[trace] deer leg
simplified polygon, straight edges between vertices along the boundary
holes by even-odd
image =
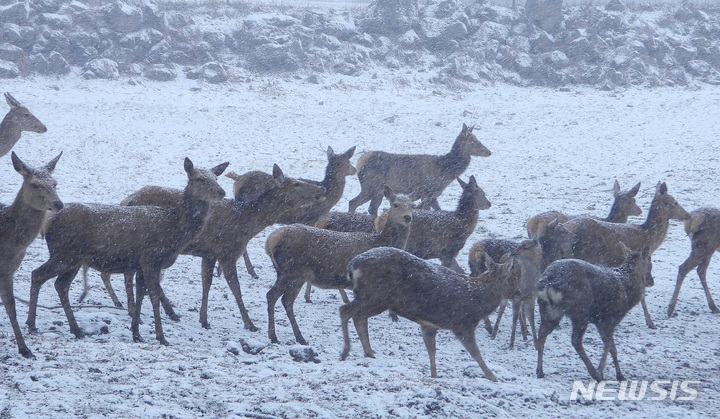
[[[123,306],[116,294],[112,286],[111,281],[111,274],[105,273],[100,273],[101,279],[115,307],[122,308]],[[83,268],[84,270],[83,274],[84,276],[84,281],[88,280],[87,279],[87,269]]]
[[[708,258],[703,260],[697,269],[698,274],[705,293],[709,308],[712,313],[718,313],[720,312],[714,302],[710,293],[706,278],[707,269],[709,268],[710,258]]]
[[[524,311],[525,302],[523,300],[519,300],[518,303],[518,311],[519,309],[518,319],[520,323],[520,328],[523,340],[527,340],[528,333],[528,329],[526,321],[526,317]]]
[[[484,327],[487,332],[491,335],[492,335],[493,331],[493,326],[489,319],[489,316],[485,316],[483,320],[484,322]]]
[[[83,290],[79,298],[78,299],[78,303],[82,303],[86,297],[88,293],[89,289],[88,278],[88,274],[89,266],[85,263],[82,268],[83,280]]]
[[[382,202],[383,198],[383,194],[381,193],[377,195],[376,195],[371,198],[368,210],[368,213],[374,216],[375,217],[377,217],[379,208]]]
[[[368,321],[368,317],[364,316],[357,316],[357,315],[353,317],[353,321],[359,338],[363,347],[364,352],[365,356],[371,358],[375,358],[375,354],[371,347],[369,338]]]
[[[528,321],[532,336],[534,346],[537,347],[537,335],[535,323],[535,305],[536,297],[532,297],[524,301],[522,307],[525,313],[525,317]]]
[[[268,314],[268,337],[272,343],[277,343],[279,342],[276,335],[275,326],[275,306],[278,300],[282,296],[288,291],[289,283],[293,281],[286,274],[278,272],[278,275],[276,281],[267,293],[266,295]]]
[[[446,256],[442,258],[441,259],[441,265],[449,268],[462,275],[465,275],[466,273],[463,268],[459,265],[455,257],[457,255],[454,255],[450,256]]]
[[[474,330],[466,331],[453,331],[455,335],[478,364],[482,370],[486,378],[491,381],[496,382],[497,379],[485,363],[481,356],[481,354],[477,345],[475,338]]]
[[[361,192],[354,198],[349,201],[348,210],[349,213],[354,213],[357,208],[362,205],[366,202],[372,199],[372,197],[367,188],[363,188],[361,183]]]
[[[253,323],[242,300],[242,295],[237,272],[236,259],[226,259],[225,258],[218,260],[223,271],[226,281],[234,296],[238,305],[244,324],[245,329],[255,332],[259,330]]]
[[[437,200],[437,197],[432,197],[434,198],[431,198],[429,205],[432,209],[437,211],[441,211],[441,209]]]
[[[296,280],[295,281],[291,281],[285,293],[282,295],[281,300],[287,316],[290,322],[296,341],[302,345],[307,345],[307,342],[302,335],[296,320],[294,312],[294,302],[302,289],[304,282]]]
[[[345,305],[341,310],[346,310],[341,312],[341,316],[345,315],[352,316],[356,331],[363,347],[364,353],[366,357],[375,358],[374,350],[372,350],[369,338],[368,323],[368,318],[379,314],[386,310],[386,307],[369,305],[356,295],[354,301]],[[349,350],[349,343],[347,349]]]
[[[513,310],[512,327],[510,341],[510,348],[514,347],[517,325],[520,314],[521,302],[518,300],[513,300]],[[524,327],[524,321],[521,322],[521,329],[525,328]],[[526,338],[526,330],[524,334],[524,338]]]
[[[125,272],[124,275],[124,286],[126,291],[127,305],[128,315],[132,318],[134,314],[135,308],[135,293],[133,288],[134,284],[134,280],[135,272]],[[101,272],[101,276],[106,274],[102,273]]]
[[[134,306],[132,310],[131,332],[132,332],[134,342],[142,342],[144,341],[139,332],[139,328],[142,302],[146,291],[146,286],[143,271],[138,271],[135,275],[135,285],[136,289]],[[132,282],[132,274],[126,274],[126,288],[128,285],[128,277]],[[133,284],[130,281],[130,286]]]
[[[350,301],[344,289],[340,288],[338,291],[340,295],[343,302],[347,304],[347,303],[351,302]]]
[[[26,358],[35,358],[34,356],[25,343],[22,333],[17,320],[14,294],[13,289],[13,279],[12,274],[9,274],[0,279],[0,297],[10,320],[10,321],[14,334],[19,353]]]
[[[31,275],[31,285],[28,315],[26,322],[30,332],[36,332],[36,321],[37,307],[40,289],[46,281],[61,274],[65,271],[68,271],[66,267],[60,266],[59,262],[51,257],[48,261],[33,271]]]
[[[259,277],[257,274],[246,250],[243,254],[244,263],[247,271],[250,276],[254,279],[259,279]]]
[[[79,269],[78,267],[72,271],[61,274],[58,276],[55,282],[55,287],[66,315],[71,332],[78,338],[82,338],[86,335],[79,327],[72,311],[69,299],[69,289],[71,284]]]
[[[431,378],[437,378],[436,359],[436,339],[437,329],[431,326],[421,325],[421,329],[423,340],[430,360]]]
[[[500,305],[499,304],[498,314],[495,325],[494,326],[491,330],[491,339],[495,339],[497,335],[499,329],[499,325],[505,310],[507,306],[508,300],[506,299],[502,299]],[[486,328],[487,330],[487,326],[486,324]],[[489,319],[488,322],[489,324]]]
[[[209,294],[213,279],[213,270],[216,263],[216,259],[203,257],[201,264],[202,292],[202,296],[200,312],[200,322],[202,327],[206,329],[211,329],[207,317]]]
[[[341,354],[341,360],[345,360],[349,354],[351,345],[350,343],[349,334],[348,324],[349,320],[353,315],[355,308],[359,303],[358,299],[340,307],[341,329],[342,327],[344,345]]]
[[[645,297],[644,294],[641,298],[641,303],[644,313],[644,315],[647,327],[651,329],[655,329],[657,328],[651,318],[648,307],[646,303]]]
[[[614,328],[600,327],[598,329],[604,344],[604,352],[597,370],[602,377],[608,353],[612,356],[616,372],[616,377],[618,381],[626,381],[620,369],[614,339]]]
[[[160,280],[161,271],[159,267],[145,267],[143,271],[147,288],[153,308],[154,322],[156,338],[162,345],[169,346],[169,344],[164,336],[160,312],[161,302],[161,295],[162,291],[159,284]]]
[[[311,298],[311,293],[312,285],[309,283],[308,282],[305,291],[304,298],[306,303],[312,303]]]
[[[687,274],[696,267],[698,267],[703,259],[708,257],[703,250],[701,250],[699,245],[693,242],[691,253],[687,259],[679,266],[675,289],[667,310],[668,317],[670,317],[674,311],[679,295],[682,284]],[[712,257],[712,254],[708,255]]]
[[[585,352],[582,341],[587,327],[587,322],[573,321],[573,326],[571,342],[576,351],[586,366],[592,378],[598,381],[602,381],[602,371],[598,373]]]
[[[164,271],[160,270],[157,284],[160,302],[162,305],[163,309],[170,319],[174,321],[180,321],[180,316],[176,314],[173,308],[172,304],[166,296],[162,288],[161,283],[163,277]]]
[[[556,316],[552,316],[550,313],[544,314],[541,306],[541,319],[538,334],[538,341],[537,345],[538,355],[537,369],[536,370],[537,378],[544,378],[543,365],[543,360],[544,348],[547,337],[559,324],[562,318],[562,315],[558,317]]]

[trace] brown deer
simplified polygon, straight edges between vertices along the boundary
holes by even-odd
[[[595,265],[579,259],[568,259],[556,261],[548,267],[538,285],[538,298],[541,319],[539,327],[537,377],[543,379],[543,355],[546,338],[558,325],[564,316],[568,316],[572,323],[572,345],[586,366],[592,378],[597,381],[602,381],[604,368],[608,353],[612,355],[618,381],[626,381],[620,369],[614,339],[614,330],[631,308],[638,304],[644,293],[646,287],[653,286],[651,253],[647,247],[640,252],[632,251],[621,242],[619,246],[625,254],[624,261],[616,268]],[[604,344],[604,351],[597,371],[585,352],[582,341],[589,323],[595,324]]]
[[[371,151],[362,155],[356,165],[361,186],[361,193],[349,202],[349,212],[353,214],[358,206],[370,201],[368,212],[376,217],[383,196],[383,185],[389,186],[397,193],[410,194],[412,200],[422,199],[422,209],[432,208],[438,210],[440,209],[437,198],[452,181],[466,170],[473,156],[489,157],[491,153],[477,138],[473,133],[473,128],[463,124],[461,132],[455,141],[450,152],[442,156],[426,155],[395,154],[379,151]]]
[[[611,207],[609,215],[600,221],[616,223],[626,223],[629,217],[641,215],[642,211],[636,202],[635,197],[639,191],[640,183],[638,183],[627,192],[621,192],[619,182],[615,180],[613,189],[614,201]],[[527,221],[526,225],[528,237],[538,239],[542,234],[548,225],[552,220],[557,219],[559,223],[564,223],[579,216],[567,215],[557,211],[549,211],[532,217]]]
[[[689,219],[685,221],[685,230],[691,241],[691,254],[679,267],[677,280],[674,292],[668,307],[667,314],[671,316],[675,308],[684,278],[692,269],[696,268],[711,312],[720,313],[712,298],[707,283],[707,271],[713,254],[720,249],[720,209],[704,207],[691,212]]]
[[[318,220],[332,209],[342,197],[346,182],[346,177],[356,175],[356,169],[350,162],[355,150],[355,146],[340,154],[336,154],[329,145],[327,151],[328,162],[323,180],[319,181],[304,179],[299,179],[304,182],[311,183],[324,188],[326,192],[324,201],[316,201],[310,206],[298,208],[294,211],[289,211],[281,215],[277,222],[281,224],[288,224],[299,223],[313,226]],[[225,175],[235,180],[233,188],[236,199],[250,201],[256,199],[259,194],[273,182],[271,175],[260,172],[251,172],[245,175],[238,175],[234,173]],[[246,268],[253,278],[257,278],[246,251],[244,257]]]
[[[470,249],[469,256],[470,276],[476,276],[488,269],[483,262],[486,254],[495,259],[500,259],[506,254],[511,254],[519,268],[518,293],[513,300],[513,309],[512,328],[510,340],[510,349],[514,346],[515,336],[518,320],[521,320],[521,330],[523,339],[527,339],[527,330],[525,324],[525,317],[529,320],[532,333],[533,343],[536,343],[536,333],[534,317],[534,310],[536,298],[537,284],[542,274],[542,248],[539,242],[533,239],[520,242],[501,239],[486,239],[475,243]],[[493,328],[489,323],[489,319],[485,318],[486,328],[491,334],[492,338],[495,339],[499,328],[499,324],[507,304],[507,300],[503,300],[499,307],[497,320]]]
[[[23,163],[13,151],[10,156],[14,168],[23,178],[23,183],[14,201],[10,206],[0,205],[0,296],[9,318],[15,337],[19,352],[25,358],[35,358],[25,343],[17,320],[13,287],[13,276],[24,258],[27,248],[37,236],[40,230],[47,211],[59,211],[64,207],[56,192],[56,182],[51,175],[60,157],[62,152],[42,168],[32,168]]]
[[[39,133],[43,133],[47,132],[47,127],[29,111],[26,107],[22,105],[14,98],[8,92],[4,93],[6,101],[10,107],[10,111],[6,115],[0,124],[0,158],[10,151],[20,138],[23,131]]]
[[[223,163],[209,170],[196,169],[191,160],[185,157],[184,168],[189,180],[178,205],[170,207],[145,206],[141,207],[93,204],[70,204],[57,214],[48,228],[45,236],[50,256],[48,261],[32,272],[30,303],[27,324],[32,332],[36,330],[36,312],[40,288],[47,280],[56,277],[55,286],[72,332],[78,338],[84,337],[84,333],[77,324],[69,302],[68,292],[72,281],[84,263],[101,272],[120,273],[135,272],[139,286],[145,282],[151,298],[155,323],[156,338],[161,344],[168,345],[163,333],[159,307],[159,282],[161,270],[172,265],[181,251],[203,227],[208,214],[209,202],[222,199],[226,194],[216,180],[229,163]],[[132,320],[131,330],[135,341],[142,341],[139,331],[139,325],[142,297],[138,296]]]
[[[621,246],[621,242],[634,251],[649,249],[650,255],[661,245],[665,238],[669,227],[669,220],[673,219],[683,221],[689,219],[690,215],[667,191],[667,185],[663,182],[656,185],[656,192],[651,204],[646,221],[640,225],[621,223],[610,223],[588,218],[579,218],[573,219],[561,225],[572,233],[572,257],[590,262],[594,264],[609,266],[617,266],[624,260],[625,255]],[[647,327],[655,328],[643,296],[641,296],[641,303],[644,311]]]
[[[370,345],[367,319],[388,310],[392,310],[401,316],[420,324],[424,342],[430,359],[431,377],[437,378],[435,358],[436,347],[435,338],[438,329],[450,329],[481,368],[486,378],[492,381],[498,381],[482,359],[475,338],[475,330],[480,320],[495,310],[502,299],[510,298],[517,292],[517,275],[513,274],[513,258],[500,265],[495,264],[488,255],[485,260],[488,270],[475,277],[467,277],[447,268],[426,261],[399,249],[389,248],[375,248],[352,259],[347,267],[347,280],[353,284],[354,300],[340,308],[340,314],[344,340],[344,346],[341,356],[342,361],[347,358],[350,348],[348,321],[352,318],[366,357],[375,357]]]
[[[266,242],[266,252],[271,258],[277,273],[277,280],[267,293],[268,311],[268,335],[273,344],[278,342],[275,331],[274,311],[277,300],[282,297],[282,303],[289,318],[297,343],[306,344],[297,324],[294,314],[294,301],[306,282],[323,289],[351,289],[352,285],[345,276],[347,264],[352,257],[372,248],[382,246],[405,247],[411,226],[413,205],[409,197],[402,195],[395,195],[391,188],[386,186],[384,195],[390,201],[391,207],[384,228],[378,233],[337,232],[298,224],[279,228],[270,235]]]

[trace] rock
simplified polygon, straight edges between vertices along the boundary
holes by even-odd
[[[167,63],[172,52],[173,48],[167,40],[164,39],[152,46],[149,51],[147,55],[147,60],[152,63]]]
[[[87,63],[83,69],[83,72],[82,76],[87,79],[119,79],[118,63],[114,61],[106,58],[96,58]]]
[[[703,14],[699,11],[695,9],[689,4],[687,2],[683,2],[673,14],[673,17],[677,20],[682,22],[686,22],[692,20],[699,20],[704,21],[705,19]]]
[[[160,81],[170,81],[176,79],[176,73],[170,69],[160,65],[161,66],[156,66],[147,67],[143,72],[143,76],[151,80]]]
[[[561,51],[557,50],[551,52],[542,54],[541,59],[544,63],[555,69],[566,67],[569,63],[569,58]]]
[[[0,46],[0,60],[10,61],[13,62],[18,63],[23,56],[25,55],[25,51],[21,48],[12,44],[6,43],[2,43]]]
[[[28,22],[29,20],[31,10],[28,0],[19,2],[6,6],[0,6],[0,22],[7,23],[24,24]]]
[[[60,5],[57,1],[53,0],[31,0],[31,9],[38,13],[56,13],[60,9]]]
[[[547,32],[554,32],[561,28],[564,18],[562,10],[563,0],[526,0],[525,7],[525,13],[528,20]]]
[[[39,16],[38,20],[42,23],[53,29],[61,30],[72,25],[73,21],[71,16],[52,13],[44,13]]]
[[[418,0],[374,0],[367,9],[363,24],[366,31],[372,33],[389,34],[401,34],[411,29],[419,21],[419,13]]]
[[[577,61],[584,61],[590,63],[594,62],[598,59],[598,55],[593,46],[590,42],[587,37],[582,37],[571,41],[568,47],[566,55],[572,60]]]
[[[698,78],[707,83],[716,85],[720,83],[720,73],[716,70],[708,63],[702,60],[693,60],[688,62],[686,66],[688,73]]]
[[[256,355],[263,351],[267,346],[265,343],[256,340],[250,339],[246,339],[240,338],[240,342],[242,350],[247,353],[252,355]]]
[[[227,37],[223,32],[217,31],[210,31],[202,33],[202,39],[215,49],[219,49],[223,48],[226,44]]]
[[[18,46],[22,48],[29,48],[34,43],[36,36],[36,32],[34,28],[29,26],[21,26],[11,23],[5,23],[2,28],[2,38],[7,42]]]
[[[543,31],[529,39],[530,47],[530,52],[537,54],[550,51],[555,50],[555,42],[554,37],[550,34],[544,31]]]
[[[609,11],[620,12],[624,13],[629,12],[629,10],[622,0],[611,0],[605,5],[605,10]]]
[[[20,72],[16,64],[8,61],[0,60],[0,79],[4,79],[15,78],[19,77]]]
[[[221,83],[227,80],[228,76],[226,70],[220,63],[214,62],[209,62],[186,73],[186,77],[190,79],[203,79],[213,84]]]
[[[466,26],[461,21],[453,21],[443,20],[431,17],[426,17],[421,20],[418,26],[420,36],[424,39],[426,44],[431,48],[437,50],[442,50],[447,49],[451,42],[466,37],[468,33]]]
[[[298,69],[300,60],[292,51],[289,44],[284,44],[270,43],[261,45],[249,54],[249,63],[256,69],[264,71],[293,71]]]
[[[320,76],[316,74],[312,74],[308,76],[306,80],[308,83],[315,84],[320,84],[321,82]]]
[[[477,36],[481,39],[485,41],[494,39],[500,41],[505,41],[507,38],[510,31],[508,27],[502,24],[493,22],[486,21],[481,24],[477,32]]]
[[[289,349],[289,353],[293,360],[297,362],[309,362],[320,363],[320,361],[316,358],[318,355],[314,348],[306,346],[294,346]]]
[[[679,46],[674,49],[673,54],[674,58],[682,65],[686,65],[689,62],[693,60],[697,57],[697,48],[683,46]]]
[[[515,58],[513,69],[521,76],[527,78],[531,77],[533,74],[533,60],[528,54],[522,53]]]
[[[50,68],[50,73],[57,75],[66,75],[70,73],[71,69],[70,65],[63,55],[56,51],[52,51],[48,57],[48,61]]]
[[[115,1],[103,9],[105,16],[105,20],[109,28],[120,33],[127,33],[139,30],[141,28],[143,21],[143,13],[140,8],[121,1]]]
[[[163,34],[159,31],[155,29],[145,29],[138,31],[129,33],[121,38],[118,42],[120,46],[129,50],[133,59],[143,58],[150,50],[153,46],[163,39]]]

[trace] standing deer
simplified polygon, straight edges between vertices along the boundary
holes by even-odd
[[[9,318],[15,337],[19,352],[25,358],[35,358],[25,343],[17,320],[13,287],[13,276],[24,258],[27,248],[37,236],[40,230],[47,211],[59,211],[64,207],[56,192],[56,182],[51,175],[60,157],[62,152],[42,168],[37,169],[29,167],[18,158],[16,154],[12,151],[11,158],[14,169],[23,177],[23,183],[14,201],[10,206],[0,205],[0,296]]]
[[[608,216],[599,220],[614,223],[626,223],[629,217],[641,215],[642,211],[637,204],[635,199],[640,187],[640,183],[638,183],[627,192],[621,192],[619,182],[615,180],[613,189],[614,201],[612,205]],[[564,223],[580,216],[567,215],[557,211],[549,211],[532,217],[527,221],[526,225],[528,237],[536,239],[542,235],[547,226],[552,220],[557,219],[559,223]]]
[[[277,273],[277,280],[267,293],[268,311],[268,335],[273,344],[278,342],[275,331],[274,311],[277,300],[282,297],[282,303],[289,318],[297,343],[306,344],[297,324],[294,314],[294,302],[303,286],[306,282],[323,289],[351,289],[352,285],[345,276],[347,264],[353,257],[369,249],[382,246],[405,247],[411,227],[413,205],[409,197],[395,194],[392,189],[386,186],[384,195],[390,201],[391,207],[384,228],[378,233],[337,232],[296,224],[280,228],[273,232],[266,241],[266,252],[271,258]]]
[[[589,218],[579,218],[573,219],[561,225],[571,233],[572,257],[590,262],[594,264],[609,266],[618,266],[625,258],[621,242],[634,251],[648,250],[650,255],[661,245],[665,238],[669,227],[669,219],[685,221],[690,218],[690,214],[667,192],[667,185],[663,182],[657,184],[655,195],[651,203],[646,221],[641,225],[605,222]],[[643,296],[640,296],[647,326],[651,328],[655,328]]]
[[[23,131],[41,133],[47,132],[46,126],[35,117],[26,107],[22,105],[8,93],[4,93],[5,99],[10,107],[10,111],[6,115],[0,124],[0,158],[10,151],[20,138]]]
[[[685,221],[685,230],[691,241],[691,254],[679,267],[677,280],[674,292],[668,307],[667,314],[671,316],[675,308],[684,278],[692,269],[696,268],[711,312],[716,313],[720,312],[712,299],[706,277],[708,268],[713,254],[720,249],[720,209],[704,207],[691,212],[689,219]]]
[[[48,280],[56,276],[55,286],[72,332],[78,338],[84,337],[84,333],[77,324],[69,302],[68,292],[72,281],[84,263],[101,272],[119,273],[136,272],[139,293],[140,284],[146,283],[152,301],[156,338],[162,345],[169,345],[163,333],[159,308],[161,290],[159,286],[160,272],[173,264],[180,252],[202,229],[208,215],[209,201],[221,200],[226,194],[215,179],[226,169],[228,163],[221,164],[209,170],[196,169],[190,159],[185,158],[184,167],[188,180],[182,200],[177,206],[169,207],[144,206],[140,207],[93,204],[70,204],[57,214],[48,228],[45,236],[51,259],[32,272],[30,303],[27,324],[31,331],[35,331],[36,312],[40,288]],[[139,331],[142,296],[138,295],[131,326],[134,341],[142,341]]]
[[[440,209],[437,199],[447,186],[468,167],[472,156],[488,157],[492,154],[477,138],[472,132],[473,128],[463,124],[461,132],[455,141],[450,152],[442,156],[426,155],[395,154],[379,151],[371,151],[362,155],[356,165],[361,186],[361,193],[349,202],[349,212],[353,214],[358,206],[370,201],[368,212],[376,217],[383,196],[383,185],[389,186],[397,193],[410,194],[412,200],[422,199],[422,209],[432,208],[438,210]]]
[[[482,359],[475,338],[475,330],[480,320],[495,310],[502,299],[511,298],[517,289],[517,276],[512,273],[514,264],[512,258],[501,265],[496,265],[489,256],[484,257],[488,270],[475,277],[467,277],[447,268],[426,261],[401,250],[392,248],[375,248],[352,259],[347,267],[347,280],[353,283],[354,300],[340,308],[340,314],[344,340],[344,347],[340,358],[346,359],[350,350],[348,320],[352,318],[366,357],[375,357],[369,339],[367,319],[389,309],[410,320],[420,324],[424,342],[430,359],[431,377],[437,378],[435,358],[436,347],[435,338],[438,329],[450,329],[481,368],[486,378],[492,381],[498,381]]]
[[[543,355],[546,338],[558,325],[564,316],[568,316],[572,323],[572,345],[586,366],[592,378],[597,381],[603,381],[603,373],[608,353],[612,355],[618,381],[626,381],[620,369],[614,339],[614,330],[630,309],[638,303],[643,295],[646,287],[653,286],[651,253],[647,247],[640,252],[633,252],[621,242],[619,247],[625,254],[624,261],[616,268],[594,265],[583,260],[573,259],[560,260],[551,264],[544,273],[538,287],[538,298],[541,320],[538,333],[538,351],[537,378],[543,378]],[[597,371],[585,352],[582,341],[589,323],[595,324],[604,344],[604,351]]]

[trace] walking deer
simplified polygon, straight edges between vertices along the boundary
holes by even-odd
[[[542,248],[539,242],[533,239],[520,242],[500,239],[486,239],[476,243],[470,248],[469,256],[470,276],[476,276],[488,269],[484,263],[484,255],[488,255],[494,259],[500,259],[506,254],[511,254],[519,268],[518,292],[513,301],[513,308],[512,327],[509,347],[514,347],[517,324],[519,319],[523,338],[527,340],[527,331],[525,323],[525,319],[529,320],[532,333],[533,343],[536,343],[536,335],[534,311],[537,291],[537,284],[542,274]],[[491,333],[492,339],[495,339],[498,332],[500,322],[507,304],[507,300],[502,300],[499,307],[497,320],[493,328],[486,316],[485,321],[485,328]]]
[[[370,201],[368,212],[376,217],[383,196],[383,185],[389,186],[397,193],[410,194],[412,200],[421,199],[423,209],[431,208],[440,210],[437,198],[452,181],[466,170],[473,156],[489,157],[491,153],[477,138],[473,133],[473,128],[463,124],[461,132],[455,141],[450,152],[442,156],[426,155],[394,154],[380,151],[371,151],[362,155],[356,165],[361,186],[361,192],[349,202],[349,212],[353,214],[358,206]]]
[[[6,101],[10,107],[10,111],[6,115],[0,124],[0,158],[8,153],[21,137],[23,131],[39,133],[43,133],[47,132],[47,127],[25,107],[9,94],[8,92],[4,93]]]
[[[450,329],[481,368],[486,378],[492,381],[498,381],[483,360],[475,339],[475,330],[480,320],[495,310],[502,299],[512,298],[517,290],[517,275],[513,273],[514,264],[512,258],[498,266],[489,256],[484,256],[488,269],[477,277],[467,277],[447,268],[426,261],[399,249],[389,248],[375,248],[352,259],[347,267],[347,280],[353,283],[354,300],[340,308],[341,325],[343,330],[344,346],[341,356],[342,360],[346,359],[350,351],[348,320],[352,318],[366,357],[374,357],[368,334],[368,318],[390,310],[420,325],[425,345],[430,359],[431,377],[437,378],[435,358],[436,347],[435,338],[438,329]]]
[[[168,344],[163,333],[159,307],[159,287],[160,271],[172,265],[181,251],[203,227],[208,214],[209,202],[222,199],[226,194],[215,179],[226,169],[228,163],[221,164],[209,170],[197,169],[189,158],[185,158],[184,167],[188,180],[181,203],[173,207],[104,205],[98,204],[70,204],[57,214],[48,228],[45,236],[51,259],[32,272],[30,303],[27,324],[31,331],[36,331],[36,313],[40,288],[47,280],[56,277],[55,286],[72,332],[78,338],[85,336],[74,318],[68,295],[70,285],[83,263],[102,272],[119,273],[136,272],[138,284],[145,283],[150,295],[154,313],[156,338],[163,346]],[[142,341],[139,331],[139,325],[142,297],[138,295],[131,326],[134,341]]]
[[[692,269],[696,268],[711,312],[716,313],[720,312],[712,299],[707,282],[707,271],[713,254],[720,249],[720,209],[705,207],[691,212],[689,219],[685,221],[685,230],[691,241],[691,254],[679,267],[677,280],[674,292],[668,307],[667,314],[671,316],[675,308],[684,278]]]
[[[624,260],[618,267],[613,268],[595,265],[582,260],[574,259],[559,260],[551,264],[544,273],[538,287],[538,298],[541,319],[538,335],[538,351],[537,378],[543,378],[543,356],[546,338],[558,325],[563,316],[568,316],[572,323],[572,345],[586,366],[592,378],[597,381],[603,381],[603,373],[608,353],[612,355],[618,381],[626,381],[620,369],[614,339],[614,330],[630,309],[640,301],[646,287],[653,286],[651,251],[647,248],[639,252],[632,251],[621,242],[619,247],[625,253]],[[585,352],[582,341],[589,323],[595,324],[603,342],[604,350],[597,371]]]
[[[642,211],[637,204],[635,199],[640,187],[640,183],[638,183],[627,192],[621,192],[619,182],[615,180],[613,189],[614,201],[611,207],[609,215],[600,220],[613,223],[626,223],[629,216],[637,216],[642,214]],[[526,225],[528,237],[536,239],[540,237],[552,220],[557,219],[559,223],[564,223],[580,216],[567,215],[558,211],[549,211],[532,217],[527,221]]]
[[[19,352],[25,358],[35,358],[25,343],[17,320],[13,287],[13,276],[24,258],[27,248],[37,236],[40,230],[47,211],[59,211],[64,207],[56,192],[56,182],[51,175],[60,157],[62,152],[42,168],[33,168],[28,166],[18,158],[16,154],[12,151],[11,156],[13,167],[23,178],[23,183],[11,206],[0,205],[0,297],[10,320]]]
[[[578,218],[570,220],[562,225],[571,233],[572,257],[596,264],[608,266],[618,266],[624,259],[624,253],[620,244],[621,242],[634,251],[648,250],[650,255],[661,245],[665,238],[669,227],[669,220],[673,219],[683,221],[689,219],[690,215],[667,191],[666,183],[657,183],[655,195],[651,203],[646,221],[641,225],[605,222],[589,218]],[[647,327],[655,328],[643,296],[641,296],[641,303],[644,311]]]
[[[266,252],[271,258],[277,273],[277,280],[267,293],[268,311],[268,335],[273,344],[278,342],[275,330],[274,312],[277,300],[282,297],[282,303],[289,318],[297,343],[306,344],[297,324],[294,314],[294,302],[303,286],[306,282],[323,289],[351,289],[353,284],[345,276],[347,263],[355,256],[369,249],[382,246],[405,248],[411,227],[413,205],[409,197],[395,194],[390,187],[386,186],[384,194],[391,204],[386,223],[379,233],[338,232],[297,224],[279,228],[270,235],[266,242]]]

